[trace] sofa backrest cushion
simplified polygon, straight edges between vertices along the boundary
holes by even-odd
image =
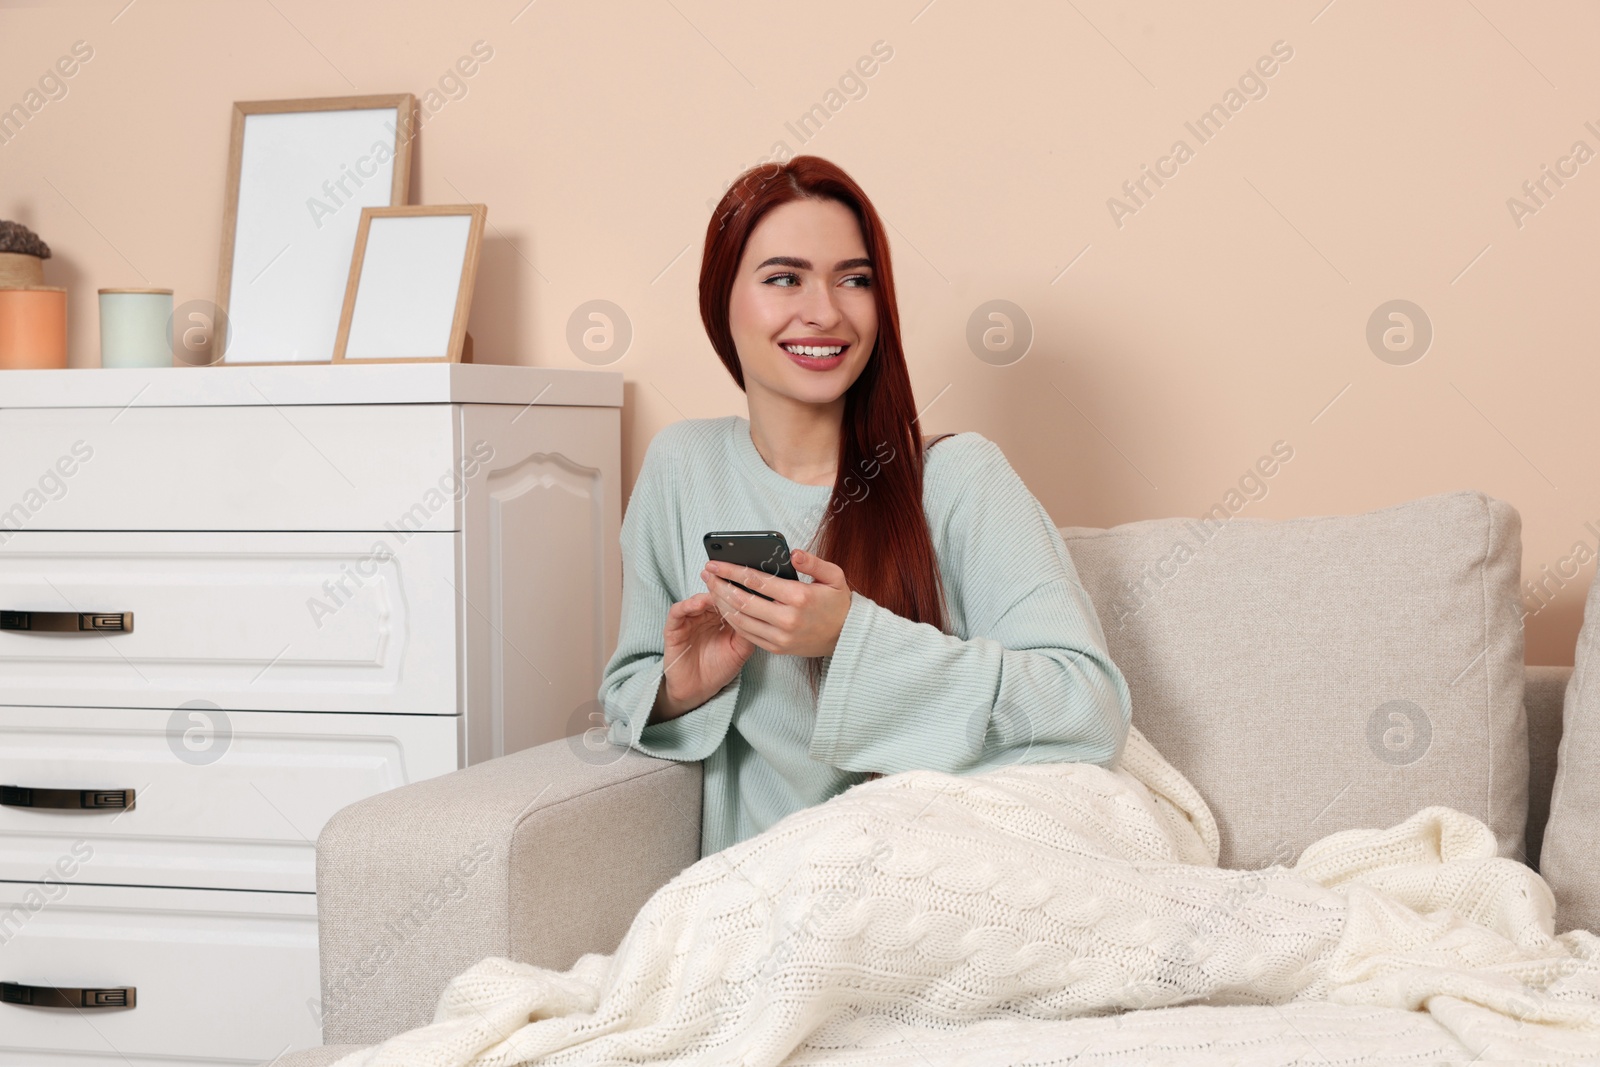
[[[1556,925],[1559,932],[1577,928],[1600,932],[1600,581],[1591,581],[1572,671],[1563,703],[1563,719],[1555,782],[1541,851],[1541,873],[1554,892],[1557,905]]]
[[[1221,828],[1223,867],[1259,867],[1292,862],[1308,843],[1340,829],[1389,827],[1428,805],[1444,804],[1480,819],[1496,833],[1501,855],[1523,859],[1529,765],[1523,698],[1523,639],[1520,617],[1520,515],[1511,505],[1477,491],[1447,492],[1361,514],[1276,520],[1234,516],[1221,504],[1201,518],[1148,519],[1107,529],[1063,526],[1060,530],[1105,630],[1110,654],[1129,681],[1135,725],[1206,797]]]
[[[1572,666],[1526,664],[1524,670],[1524,707],[1527,715],[1530,770],[1526,838],[1527,864],[1536,870],[1541,870],[1541,845],[1550,813],[1553,787],[1557,771],[1559,746],[1562,732],[1562,707],[1573,672]],[[1600,774],[1600,763],[1590,763],[1595,772]]]

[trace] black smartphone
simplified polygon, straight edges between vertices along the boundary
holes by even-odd
[[[768,530],[762,531],[708,532],[703,538],[708,559],[745,566],[791,580],[800,580],[790,561],[790,552],[782,532]],[[737,587],[769,601],[773,598],[750,589],[737,582],[733,582]]]

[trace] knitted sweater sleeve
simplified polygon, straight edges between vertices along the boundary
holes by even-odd
[[[962,468],[950,482],[960,494],[949,507],[943,570],[949,604],[960,604],[970,638],[963,639],[900,616],[856,591],[820,691],[809,751],[814,758],[845,770],[890,773],[919,768],[965,773],[1016,762],[1089,762],[1110,766],[1118,758],[1131,722],[1131,697],[1124,677],[1109,656],[1101,624],[1056,526],[993,442],[975,435],[961,456]]]
[[[687,597],[681,589],[680,524],[671,437],[664,431],[652,441],[640,470],[620,531],[623,566],[622,605],[618,644],[603,673],[599,696],[611,737],[648,754],[677,761],[700,761],[716,750],[726,734],[738,697],[743,672],[701,706],[665,722],[649,724],[648,720],[664,678],[664,627],[670,605]]]

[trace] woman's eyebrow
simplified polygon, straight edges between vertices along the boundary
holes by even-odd
[[[812,263],[808,260],[803,258],[790,256],[776,256],[768,258],[754,269],[760,270],[770,265],[778,265],[792,267],[797,269],[808,270],[812,269]],[[834,267],[836,271],[859,267],[872,267],[871,261],[867,258],[854,258],[839,261]]]

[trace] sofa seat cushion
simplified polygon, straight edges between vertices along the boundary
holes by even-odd
[[[1231,515],[1223,504],[1204,517],[1144,520],[1111,528],[1063,527],[1061,533],[1103,625],[1110,653],[1129,681],[1135,724],[1208,800],[1222,832],[1222,866],[1259,867],[1292,862],[1309,842],[1341,829],[1392,826],[1426,805],[1443,804],[1483,820],[1496,835],[1502,855],[1523,860],[1529,761],[1523,698],[1523,640],[1518,585],[1521,561],[1520,516],[1510,503],[1463,489],[1355,515],[1272,520]]]
[[[286,1053],[266,1064],[259,1067],[326,1067],[351,1054],[370,1046],[347,1044],[345,1045],[327,1045]]]
[[[1600,581],[1591,581],[1563,707],[1562,731],[1549,815],[1544,834],[1540,871],[1556,897],[1558,932],[1578,928],[1600,932]]]

